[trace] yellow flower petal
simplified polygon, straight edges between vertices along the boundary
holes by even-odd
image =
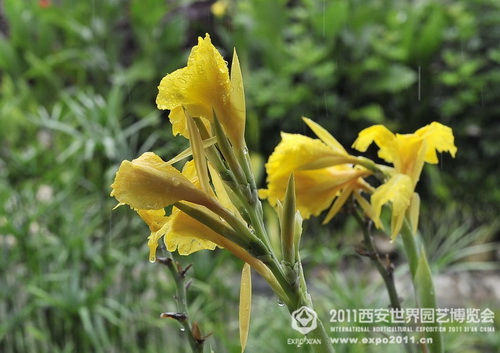
[[[191,116],[200,117],[211,118],[212,114],[212,106],[219,104],[229,97],[231,89],[227,64],[212,43],[209,35],[207,34],[204,39],[198,37],[198,45],[193,48],[188,59],[187,67],[177,70],[163,78],[158,88],[157,104],[159,109],[172,109],[178,106],[184,106],[189,112]]]
[[[336,153],[329,147],[317,139],[313,139],[299,134],[295,134],[281,133],[282,140],[275,149],[273,153],[270,157],[266,167],[268,174],[271,178],[275,177],[277,178],[285,175],[287,180],[291,171],[302,169],[306,166],[315,163],[319,160],[326,159],[334,157],[339,159],[337,164],[347,163],[350,159],[346,156]]]
[[[374,222],[378,228],[382,228],[380,217],[382,206],[388,202],[392,202],[392,210],[391,233],[393,241],[399,233],[406,211],[410,204],[413,193],[413,184],[411,179],[408,175],[402,174],[396,174],[389,179],[386,183],[378,187],[372,195],[371,197],[371,201],[374,212]]]
[[[132,161],[123,161],[116,175],[112,188],[111,196],[113,196],[122,204],[126,204],[137,210],[158,210],[181,200],[184,200],[210,207],[214,202],[207,194],[200,190],[194,185],[176,169],[165,162],[159,157],[153,153],[147,152]]]
[[[347,200],[352,193],[354,186],[353,184],[349,184],[344,188],[343,188],[330,209],[323,222],[321,223],[325,224],[329,222],[340,210]]]
[[[437,122],[432,122],[432,123],[416,131],[415,134],[424,138],[427,144],[427,149],[425,157],[425,162],[433,164],[439,163],[438,162],[436,151],[441,152],[449,152],[454,158],[458,148],[454,144],[454,138],[453,134],[452,129],[448,127]]]
[[[400,173],[409,175],[415,186],[418,181],[424,164],[424,160],[426,149],[426,141],[421,137],[414,134],[396,134],[397,155],[395,157],[393,162],[395,170]]]
[[[348,183],[370,173],[366,170],[359,170],[345,164],[351,161],[352,157],[334,150],[319,140],[310,138],[302,135],[282,133],[282,140],[269,159],[266,168],[268,175],[268,189],[260,191],[259,196],[268,198],[271,204],[275,205],[277,200],[283,200],[289,176],[294,171],[296,188],[296,206],[303,218],[308,218],[312,215],[318,215],[331,205],[340,190]],[[321,163],[327,160],[331,162],[326,164]],[[326,165],[339,164],[332,166],[325,168]],[[304,170],[304,168],[315,168],[310,170]]]
[[[168,230],[168,223],[165,223],[162,228],[161,228],[157,231],[153,232],[153,230],[148,238],[148,246],[150,251],[149,254],[149,261],[152,263],[156,262],[156,253],[158,245],[159,240],[165,235]]]
[[[158,108],[162,110],[167,109],[171,110],[169,117],[172,124],[174,135],[179,133],[189,138],[189,132],[185,121],[185,117],[181,112],[180,107],[184,107],[191,117],[201,118],[205,125],[213,121],[213,112],[215,112],[225,132],[232,143],[241,146],[243,141],[245,118],[244,94],[241,73],[237,56],[233,60],[232,74],[234,78],[230,78],[227,64],[212,43],[209,35],[207,33],[205,38],[198,37],[198,45],[192,48],[186,67],[179,69],[165,76],[161,81],[158,87],[159,92],[156,101]]]
[[[153,263],[156,261],[156,251],[158,246],[158,242],[164,235],[167,231],[169,218],[165,214],[164,208],[159,210],[139,210],[138,213],[143,220],[148,226],[152,232],[148,238],[148,246],[150,250],[149,257],[149,261]]]
[[[391,163],[398,154],[396,144],[396,136],[389,130],[385,126],[381,125],[375,125],[361,131],[352,146],[352,147],[361,152],[365,152],[370,144],[374,141],[379,147],[379,157]]]
[[[219,235],[205,225],[182,212],[175,207],[170,218],[169,227],[165,237],[165,241],[168,251],[178,251],[179,254],[184,255],[188,255],[194,252],[205,249],[214,250],[217,245],[208,239],[216,239]],[[197,208],[201,208],[200,206],[190,205]]]
[[[160,209],[158,210],[139,210],[138,213],[141,218],[148,226],[151,232],[155,232],[161,229],[168,220],[168,218],[165,214],[165,209]]]

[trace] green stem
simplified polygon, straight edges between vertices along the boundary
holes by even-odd
[[[364,238],[364,242],[366,247],[368,251],[368,256],[379,272],[383,279],[390,299],[391,305],[394,309],[400,309],[401,305],[394,282],[393,271],[384,266],[377,250],[373,242],[373,238],[371,232],[371,225],[369,222],[365,222],[355,210],[354,216],[360,227],[362,231]]]
[[[187,335],[188,341],[193,353],[203,353],[204,345],[204,340],[198,340],[194,337],[190,317],[188,311],[185,273],[186,269],[181,269],[172,257],[166,257],[166,258],[158,259],[158,261],[166,266],[174,279],[176,287],[176,293],[175,298],[177,311],[178,317],[174,317],[181,325],[183,330]]]
[[[287,307],[291,313],[303,306],[306,306],[313,309],[313,304],[309,294],[308,293],[303,271],[300,259],[298,259],[298,273],[299,281],[296,286],[293,287],[293,291],[297,299],[294,305]],[[335,350],[331,343],[330,337],[322,321],[317,317],[317,327],[306,335],[309,337],[316,340],[320,344],[313,344],[312,346],[317,353],[335,353]]]
[[[308,336],[311,338],[320,340],[322,344],[314,344],[313,346],[314,350],[318,353],[335,353],[335,350],[331,343],[330,338],[322,322],[318,317],[317,322],[317,328],[309,333]]]
[[[389,296],[392,308],[397,309],[401,309],[401,305],[394,281],[393,270],[384,265],[375,246],[371,232],[371,221],[364,221],[356,210],[353,213],[356,220],[360,226],[364,237],[364,242],[368,252],[368,256],[377,269],[383,279],[386,288]],[[414,352],[409,343],[405,343],[405,350],[409,353]],[[400,334],[405,337],[408,335],[404,332]]]
[[[411,229],[409,221],[406,218],[401,231],[404,247],[407,255],[413,283],[418,304],[421,308],[431,308],[436,309],[437,305],[431,269],[428,263],[425,250],[423,246],[419,248],[415,237]],[[426,333],[427,337],[432,338],[432,343],[427,344],[427,351],[431,353],[441,353],[444,351],[442,335],[439,331]],[[439,326],[439,323],[426,323],[423,325],[432,327]]]
[[[412,279],[416,279],[415,278],[417,271],[419,260],[419,253],[417,244],[416,239],[412,232],[411,228],[407,220],[405,218],[401,232],[404,247],[407,257],[411,274],[412,274]]]

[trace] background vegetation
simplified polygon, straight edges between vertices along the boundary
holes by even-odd
[[[435,273],[459,275],[473,269],[476,277],[498,268],[498,222],[494,221],[500,209],[500,48],[500,3],[495,0],[468,0],[400,1],[382,0],[218,1],[226,11],[214,16],[210,1],[174,0],[109,0],[103,1],[3,0],[0,9],[0,352],[184,352],[184,340],[176,322],[158,318],[160,312],[173,310],[173,284],[163,268],[147,263],[146,227],[124,207],[114,211],[109,186],[120,162],[151,149],[169,159],[185,142],[171,136],[166,113],[155,108],[156,86],[165,74],[183,66],[196,37],[208,31],[227,60],[235,46],[243,63],[248,106],[248,140],[260,168],[279,140],[279,131],[308,133],[299,117],[305,115],[321,123],[349,147],[360,129],[380,122],[399,132],[411,132],[435,119],[454,128],[459,152],[455,160],[445,156],[439,166],[426,169],[419,191],[424,199],[422,231],[427,236]],[[326,315],[331,308],[386,307],[387,299],[379,278],[366,272],[367,262],[353,251],[361,238],[350,222],[339,220],[326,230],[313,220],[307,223],[304,255],[319,313]],[[237,323],[238,274],[241,264],[222,251],[200,253],[181,261],[193,264],[190,310],[204,332],[214,332],[208,343],[217,352],[238,352]],[[293,336],[286,313],[258,280],[248,352],[290,352],[285,340]],[[496,352],[500,346],[500,338],[495,334],[445,335],[448,352]],[[338,347],[338,352],[398,352],[398,347],[350,346]],[[499,316],[498,297],[465,300],[460,306],[492,307]],[[403,280],[407,271],[402,260],[396,278]],[[397,248],[390,254],[399,262]]]

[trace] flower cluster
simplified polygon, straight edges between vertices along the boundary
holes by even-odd
[[[180,134],[189,140],[189,148],[167,162],[152,152],[147,152],[132,161],[123,161],[116,174],[111,193],[121,205],[127,205],[137,212],[150,229],[148,241],[150,262],[156,262],[158,248],[185,255],[204,249],[224,248],[245,262],[242,279],[240,314],[241,343],[244,349],[248,330],[251,295],[250,265],[266,280],[291,313],[304,306],[311,307],[312,303],[307,290],[299,252],[302,220],[327,211],[324,223],[328,222],[347,204],[353,205],[378,227],[382,228],[381,212],[384,205],[391,205],[391,238],[395,239],[401,230],[419,302],[430,307],[436,307],[431,275],[424,249],[417,246],[409,229],[417,227],[420,201],[415,189],[425,163],[438,163],[437,152],[448,152],[454,157],[457,151],[451,129],[435,121],[411,134],[394,134],[381,124],[362,130],[352,147],[364,153],[373,142],[379,147],[378,156],[391,166],[379,164],[367,158],[351,154],[325,129],[310,119],[303,119],[318,138],[312,138],[297,134],[282,133],[282,139],[267,162],[267,189],[257,190],[244,137],[246,108],[242,76],[238,58],[235,51],[230,69],[207,35],[191,50],[186,66],[167,75],[161,80],[156,101],[159,109],[168,109],[174,135]],[[281,251],[274,249],[267,233],[260,199],[266,199],[276,207],[279,219]],[[386,282],[393,307],[399,307],[399,300],[386,268],[374,259]],[[320,324],[309,334],[320,342],[325,352],[333,352],[324,327]],[[203,341],[197,323],[190,325],[194,347]],[[185,159],[189,159],[180,170],[173,165]],[[367,244],[371,237],[364,231]]]
[[[116,174],[111,193],[119,202],[118,206],[126,204],[136,211],[148,226],[151,232],[148,241],[151,262],[155,262],[159,245],[171,252],[175,251],[184,256],[203,249],[213,250],[217,247],[226,249],[250,265],[266,279],[280,296],[286,298],[276,277],[280,272],[269,246],[269,241],[261,223],[261,206],[257,196],[244,139],[245,115],[245,102],[242,76],[236,51],[234,54],[230,74],[227,64],[212,43],[208,34],[203,38],[199,38],[197,46],[193,47],[186,66],[167,75],[160,82],[157,103],[159,109],[168,109],[174,135],[181,134],[189,140],[191,147],[169,161],[165,161],[152,152],[147,152],[132,161],[123,161]],[[190,157],[180,171],[173,164]]]
[[[352,195],[367,216],[371,218],[377,227],[383,227],[380,217],[382,206],[388,203],[392,205],[391,233],[393,239],[398,235],[408,210],[413,228],[417,227],[419,199],[415,189],[425,162],[434,164],[438,162],[437,152],[448,152],[454,157],[457,150],[454,144],[454,137],[450,128],[435,121],[411,134],[394,134],[381,124],[362,130],[352,147],[364,153],[373,141],[379,148],[378,157],[393,165],[390,167],[376,164],[368,159],[349,155],[336,139],[320,126],[304,117],[306,123],[319,138],[315,139],[301,135],[282,133],[282,140],[266,163],[268,189],[261,190],[260,195],[269,199],[272,204],[284,197],[284,188],[286,178],[293,172],[296,178],[297,206],[305,218],[318,215],[323,211],[330,208],[324,222],[330,221]],[[375,189],[365,179],[371,175],[378,175],[382,184]],[[362,193],[370,194],[370,203],[363,197]]]

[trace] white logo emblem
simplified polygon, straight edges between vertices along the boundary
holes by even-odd
[[[302,334],[306,334],[313,330],[317,328],[317,315],[315,311],[308,307],[304,306],[296,310],[291,314],[292,318],[292,328],[302,333]]]

